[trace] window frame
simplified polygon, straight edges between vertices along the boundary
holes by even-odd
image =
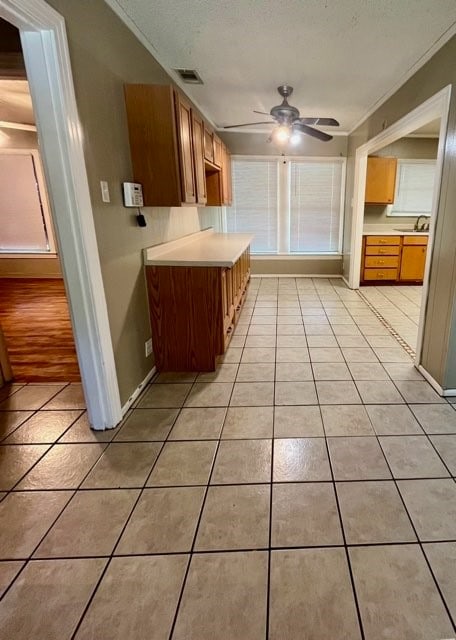
[[[414,165],[432,164],[436,170],[437,168],[437,159],[433,158],[410,159],[408,158],[398,158],[397,160],[395,192],[394,196],[395,202],[399,191],[399,168],[400,164],[416,164]],[[412,212],[404,212],[394,211],[395,203],[387,205],[386,216],[392,218],[416,218],[421,215],[430,217],[432,212],[432,198],[431,201],[431,211],[422,213]],[[434,189],[435,187],[435,175],[434,177]]]
[[[305,156],[259,155],[233,154],[231,160],[252,161],[273,161],[277,162],[278,180],[278,191],[277,198],[278,204],[277,213],[278,217],[277,232],[277,245],[278,249],[277,253],[251,252],[255,258],[270,259],[294,259],[328,257],[328,259],[339,258],[342,254],[345,207],[346,169],[347,161],[346,157],[336,156]],[[290,167],[292,162],[299,163],[339,163],[341,167],[341,187],[339,211],[339,234],[337,251],[291,252],[290,247],[291,197],[291,172]],[[222,207],[222,230],[227,233],[227,207]]]

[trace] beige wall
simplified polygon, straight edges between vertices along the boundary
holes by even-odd
[[[59,260],[57,256],[43,258],[35,257],[19,257],[19,258],[0,256],[0,278],[62,278]]]
[[[207,226],[212,211],[199,214],[197,208],[144,208],[147,228],[138,227],[130,210],[122,207],[121,182],[132,180],[132,171],[123,90],[124,83],[170,83],[170,78],[122,22],[102,0],[48,0],[50,4],[65,18],[78,108],[85,142],[84,149],[104,285],[106,294],[110,326],[122,404],[126,401],[153,366],[153,359],[145,357],[145,341],[151,336],[142,259],[143,248],[199,230],[201,226]],[[111,196],[111,204],[104,204],[101,200],[99,180],[108,180]],[[219,210],[212,210],[215,218]]]
[[[342,274],[342,257],[328,258],[280,258],[265,259],[252,256],[251,261],[251,270],[254,275],[278,274],[289,275],[318,275],[334,276]]]
[[[231,132],[222,130],[217,132],[233,154],[246,155],[281,155],[282,149],[273,143],[267,143],[268,134],[264,132],[260,133],[243,132]],[[332,141],[326,142],[321,142],[309,136],[303,135],[302,142],[299,146],[287,148],[285,156],[311,156],[315,157],[319,156],[332,157],[346,156],[347,152],[347,136],[334,136]]]
[[[409,137],[402,138],[376,152],[374,156],[393,157],[400,159],[434,159],[437,157],[438,143],[438,138],[414,138]],[[397,216],[391,217],[386,216],[388,207],[383,205],[366,205],[364,212],[364,224],[377,224],[396,225],[413,224],[414,218]]]
[[[384,122],[388,127],[447,85],[451,85],[452,89],[439,202],[436,225],[434,246],[424,333],[422,365],[443,388],[456,389],[456,214],[456,54],[456,37],[454,37],[438,52],[349,137],[348,152],[349,157],[347,183],[344,252],[344,272],[348,274],[348,258],[350,253],[351,213],[350,204],[353,192],[354,158],[356,149],[382,131]]]

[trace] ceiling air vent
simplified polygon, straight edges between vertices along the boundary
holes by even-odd
[[[184,69],[173,69],[185,83],[194,84],[204,84],[201,78],[196,70]]]

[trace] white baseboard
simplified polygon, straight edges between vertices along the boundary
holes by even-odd
[[[285,274],[282,273],[278,274],[251,274],[251,278],[312,278],[324,278],[329,279],[342,278],[342,274],[296,274],[290,273],[292,274]]]
[[[434,389],[440,396],[452,395],[456,395],[456,390],[444,390],[430,374],[424,369],[422,365],[417,365],[416,367],[418,370]],[[448,392],[455,392],[451,393]]]
[[[348,288],[351,288],[349,283],[347,279],[346,279],[344,275],[340,276],[345,284]]]
[[[138,386],[133,393],[128,399],[121,409],[123,417],[126,413],[133,404],[140,394],[141,394],[145,387],[156,373],[156,367],[154,366],[150,372],[146,376],[144,379]]]

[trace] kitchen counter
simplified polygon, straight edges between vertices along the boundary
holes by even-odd
[[[388,226],[386,228],[382,229],[380,225],[376,225],[371,227],[367,226],[363,228],[363,236],[373,236],[377,235],[382,236],[408,236],[412,235],[423,236],[428,236],[430,231],[417,232],[413,231],[413,227],[408,230],[400,230],[392,228]]]
[[[217,233],[211,228],[176,240],[144,249],[144,264],[151,266],[173,266],[232,267],[244,252],[253,239],[251,234]]]

